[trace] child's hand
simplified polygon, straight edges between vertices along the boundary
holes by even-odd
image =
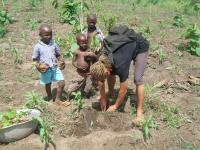
[[[49,67],[45,64],[43,63],[39,63],[36,65],[36,69],[37,68],[39,72],[43,73],[47,71]]]
[[[62,71],[65,67],[65,63],[64,60],[60,61],[59,62],[59,66]]]

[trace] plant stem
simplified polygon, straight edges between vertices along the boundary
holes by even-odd
[[[81,32],[82,34],[83,26],[83,0],[81,0],[81,11],[80,22]]]
[[[5,9],[5,5],[4,0],[2,0],[2,4]]]

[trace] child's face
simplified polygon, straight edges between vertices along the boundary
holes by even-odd
[[[87,50],[87,38],[83,37],[79,37],[78,39],[77,37],[77,43],[79,46],[81,50]]]
[[[52,30],[51,30],[47,28],[46,29],[42,29],[40,32],[40,36],[42,41],[46,44],[49,44],[52,39]]]
[[[88,27],[91,28],[95,28],[96,22],[97,24],[97,19],[95,18],[88,18],[87,21]]]

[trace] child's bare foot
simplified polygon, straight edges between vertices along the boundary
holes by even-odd
[[[64,102],[59,100],[55,100],[55,104],[59,106],[63,106],[66,107],[70,105],[70,102],[66,101]]]
[[[144,119],[144,115],[143,114],[139,114],[139,116],[138,114],[136,118],[132,120],[133,125],[138,126],[140,126],[143,119]]]

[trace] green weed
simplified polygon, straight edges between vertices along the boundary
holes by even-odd
[[[165,52],[160,48],[157,50],[156,51],[156,52],[158,56],[159,64],[161,64],[165,61],[167,56]]]
[[[28,26],[32,29],[30,30],[36,30],[34,29],[38,28],[40,21],[36,19],[30,19],[28,22]]]
[[[11,23],[11,21],[10,17],[8,13],[9,12],[5,10],[1,10],[0,13],[0,25],[6,25]]]
[[[7,24],[11,23],[11,21],[10,17],[8,13],[9,12],[5,10],[1,10],[0,13],[0,38],[2,38],[6,33],[7,32],[6,27]]]
[[[47,102],[43,100],[42,96],[38,93],[34,91],[29,91],[31,92],[27,92],[25,95],[25,97],[27,101],[25,104],[26,107],[32,109],[37,109],[41,111],[42,112],[46,109],[47,103]]]
[[[173,26],[180,27],[184,27],[185,26],[183,16],[180,14],[178,13],[174,16],[173,21]]]
[[[66,44],[67,45],[66,49],[64,53],[64,57],[67,58],[72,58],[75,52],[78,48],[78,46],[74,37],[75,36],[69,35],[67,39]]]
[[[187,47],[186,45],[188,51],[192,54],[195,55],[200,56],[200,30],[196,24],[192,24],[194,25],[189,26],[186,31],[185,34],[185,39],[187,39],[188,40],[187,45]]]
[[[20,35],[20,37],[23,39],[21,40],[25,42],[27,40],[27,36],[28,36],[26,32],[21,32]]]
[[[152,117],[151,115],[150,117],[146,118],[143,119],[141,123],[142,130],[143,132],[143,136],[145,141],[150,138],[150,128],[156,128],[157,127],[153,118]]]
[[[200,146],[195,145],[190,143],[190,142],[186,140],[181,137],[180,138],[180,144],[183,149],[184,150],[200,150]]]
[[[75,105],[77,106],[76,110],[77,109],[79,113],[80,111],[83,107],[83,103],[82,99],[83,99],[80,91],[76,92],[73,92],[72,94],[74,97]]]
[[[71,25],[75,25],[75,24],[79,23],[79,15],[81,12],[81,3],[79,2],[74,1],[76,0],[64,0],[64,5],[63,3],[62,8],[60,14],[60,21],[63,23],[67,23]],[[84,1],[82,10],[84,11],[88,10],[87,2],[86,4]]]
[[[37,119],[39,123],[39,130],[40,138],[41,142],[45,144],[45,147],[49,147],[49,144],[51,144],[55,147],[54,148],[56,147],[55,143],[53,139],[53,137],[51,133],[53,129],[55,126],[49,123],[49,121],[44,118],[39,118]]]
[[[110,17],[105,15],[103,17],[102,15],[103,22],[106,29],[108,32],[117,22],[117,17],[113,16]]]

